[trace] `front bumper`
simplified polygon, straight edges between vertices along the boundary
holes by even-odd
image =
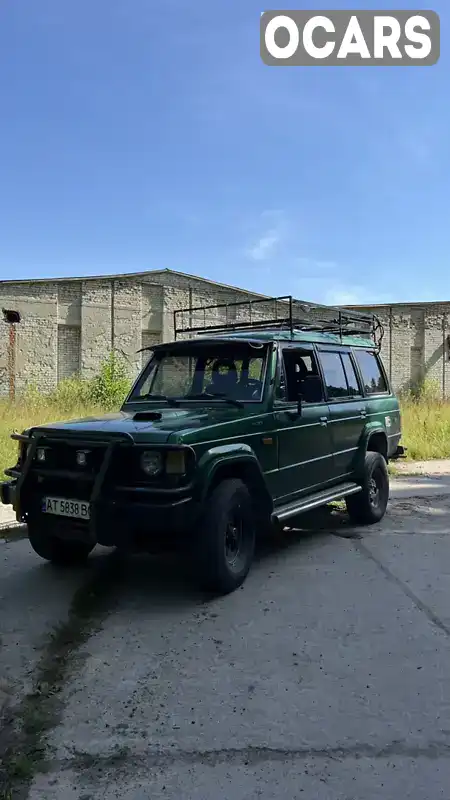
[[[94,533],[97,543],[107,546],[117,546],[134,549],[158,549],[166,544],[181,542],[189,539],[189,534],[193,529],[198,518],[199,508],[192,496],[188,495],[161,502],[148,502],[136,497],[132,501],[118,498],[111,501],[105,500],[99,501],[94,509]]]
[[[13,505],[18,522],[45,527],[50,535],[78,537],[106,546],[135,547],[150,549],[160,541],[164,542],[186,536],[195,524],[199,511],[192,484],[174,482],[171,487],[143,486],[135,482],[133,472],[123,466],[127,455],[136,445],[130,436],[118,434],[105,441],[96,437],[83,439],[70,437],[60,433],[45,434],[36,428],[33,435],[13,434],[12,438],[24,442],[27,446],[25,458],[5,473],[13,479],[0,484],[1,503]],[[90,504],[90,518],[81,520],[66,516],[45,513],[42,508],[45,496]],[[35,459],[38,444],[58,453],[62,463],[38,464]],[[74,458],[76,448],[87,448],[92,461],[88,470],[76,470]],[[118,484],[117,477],[122,481],[126,476],[130,484],[125,486]],[[116,475],[118,462],[121,467]]]
[[[14,482],[0,482],[0,503],[7,505],[13,505],[14,507],[15,486]]]
[[[139,491],[130,489],[125,492],[117,492],[114,498],[101,497],[90,504],[90,522],[82,521],[68,517],[45,514],[42,510],[42,501],[45,495],[54,494],[48,490],[44,493],[34,492],[28,496],[26,502],[16,514],[17,521],[44,526],[50,531],[54,529],[55,535],[68,535],[88,539],[103,546],[115,546],[128,549],[158,550],[166,544],[181,543],[188,538],[198,519],[199,505],[190,494],[179,497],[153,499],[146,492],[145,499]],[[0,500],[3,504],[15,506],[16,490],[16,481],[0,482]]]

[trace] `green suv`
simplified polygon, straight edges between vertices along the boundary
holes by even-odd
[[[189,558],[203,587],[225,594],[241,586],[252,564],[256,538],[306,511],[345,497],[348,514],[356,524],[374,524],[383,518],[389,498],[388,460],[402,456],[400,411],[379,355],[383,327],[375,315],[325,308],[331,319],[322,319],[290,297],[270,299],[276,313],[264,315],[257,301],[175,311],[175,341],[156,345],[118,413],[31,428],[12,437],[19,441],[18,463],[6,473],[11,480],[1,484],[1,502],[14,505],[17,520],[27,523],[30,543],[39,556],[59,565],[84,562],[97,543],[134,551],[151,551],[174,546]],[[189,313],[189,325],[180,327],[177,315]],[[193,325],[193,317],[201,311],[205,317],[203,325]],[[206,311],[213,313],[214,325],[206,325]]]

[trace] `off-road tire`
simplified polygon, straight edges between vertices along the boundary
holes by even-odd
[[[59,537],[48,534],[44,529],[34,525],[28,524],[28,538],[33,549],[37,555],[57,566],[77,566],[85,563],[94,546],[86,542],[74,540],[65,540]]]
[[[196,576],[202,588],[215,594],[225,595],[237,589],[245,580],[252,564],[255,546],[255,521],[250,493],[244,482],[238,479],[226,479],[217,485],[207,497],[195,544],[195,566]],[[234,537],[240,539],[235,560],[231,559],[233,549],[230,545]],[[232,533],[238,521],[240,525],[239,536]]]
[[[362,491],[346,498],[347,511],[352,521],[357,524],[368,525],[379,522],[385,514],[389,498],[389,478],[386,460],[379,452],[367,451],[365,458],[362,480]]]

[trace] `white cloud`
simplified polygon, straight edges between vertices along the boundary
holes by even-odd
[[[279,244],[281,244],[286,225],[283,213],[280,209],[263,211],[260,216],[260,226],[265,228],[256,239],[246,250],[247,257],[254,261],[261,261],[266,260],[271,257]]]
[[[358,291],[342,288],[333,288],[326,292],[325,300],[326,304],[335,305],[356,305],[364,302],[363,297]]]
[[[337,262],[329,260],[323,260],[307,257],[301,257],[296,260],[296,265],[300,266],[302,279],[312,279],[322,281],[329,280],[330,274],[339,269]]]
[[[260,238],[256,243],[247,250],[247,255],[253,260],[257,261],[264,260],[270,256],[280,239],[278,232],[274,230],[270,230],[260,237]]]
[[[327,289],[323,302],[328,305],[340,306],[367,305],[383,304],[390,301],[387,296],[375,294],[367,287],[359,286],[354,287],[343,285],[334,285]]]
[[[392,302],[393,297],[383,294],[375,293],[371,287],[354,281],[352,270],[332,260],[323,260],[312,257],[296,258],[297,272],[295,293],[307,302],[336,306],[369,305],[381,304]]]

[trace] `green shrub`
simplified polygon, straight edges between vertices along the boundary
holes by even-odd
[[[439,383],[436,379],[425,378],[425,379],[409,389],[400,393],[400,399],[405,403],[417,402],[425,404],[428,403],[432,403],[432,404],[445,402],[442,397],[442,390]]]
[[[123,402],[130,389],[131,384],[125,359],[119,354],[112,352],[102,365],[99,373],[90,383],[88,391],[88,395],[91,403],[98,404],[107,409],[119,407]]]
[[[39,390],[37,386],[33,383],[26,386],[26,388],[22,395],[17,399],[14,405],[19,406],[36,408],[40,408],[48,404],[48,395]]]
[[[36,385],[30,384],[22,394],[13,404],[6,399],[0,401],[0,480],[3,475],[3,470],[16,462],[17,452],[17,443],[11,439],[11,433],[15,431],[20,432],[32,426],[90,416],[120,408],[131,384],[125,360],[118,354],[111,354],[102,365],[99,374],[90,380],[75,377],[64,380],[50,393],[43,393]]]
[[[90,390],[90,382],[76,377],[71,377],[60,382],[55,390],[50,394],[48,398],[55,407],[70,411],[75,408],[78,408],[91,403]]]

